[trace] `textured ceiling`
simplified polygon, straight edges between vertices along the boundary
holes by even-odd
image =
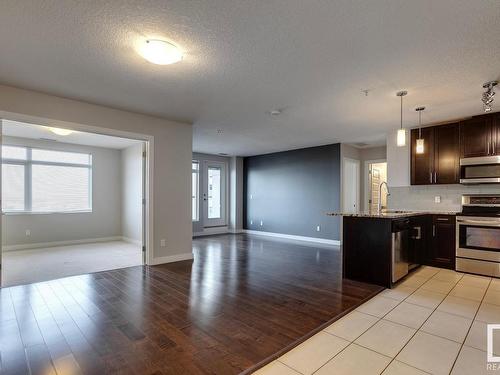
[[[500,77],[500,2],[496,0],[267,0],[157,0],[143,1],[121,0],[94,1],[68,0],[2,0],[0,8],[0,82],[64,96],[194,123],[193,149],[202,152],[248,155],[333,142],[380,141],[386,132],[399,125],[399,100],[394,93],[401,88],[409,91],[405,106],[405,126],[414,126],[418,120],[413,108],[425,104],[424,122],[437,122],[481,113],[480,95],[482,82]],[[179,45],[186,52],[182,63],[168,66],[154,66],[135,53],[137,42],[152,37],[167,39]],[[276,107],[284,110],[280,116],[272,117],[266,113]],[[500,109],[500,98],[494,110]]]

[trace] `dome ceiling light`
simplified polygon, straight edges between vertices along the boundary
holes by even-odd
[[[151,40],[146,40],[140,49],[140,54],[148,61],[154,64],[161,65],[167,65],[176,63],[182,60],[183,56],[181,50],[176,46],[168,42],[162,40],[158,40],[150,39]]]
[[[47,128],[52,132],[57,135],[63,136],[67,136],[75,132],[72,130],[60,128],[52,127]]]

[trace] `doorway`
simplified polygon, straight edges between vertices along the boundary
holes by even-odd
[[[355,159],[345,158],[343,160],[343,211],[348,212],[354,212],[359,211],[359,206],[360,198],[359,200],[360,180],[360,161]]]
[[[147,177],[149,142],[144,140],[82,131],[75,131],[10,120],[0,120],[2,128],[2,221],[3,230],[1,251],[2,265],[2,286],[10,286],[145,264],[148,239],[147,206],[149,185]]]
[[[223,226],[227,226],[226,209],[226,187],[227,183],[226,168],[226,163],[222,162],[209,161],[205,161],[203,167],[203,174],[204,178],[203,185],[203,222],[205,228]]]
[[[378,208],[380,188],[380,184],[387,181],[387,162],[384,160],[365,161],[365,207],[371,212],[376,212]],[[387,191],[384,189],[380,195],[381,199],[381,207],[386,208],[387,206]]]

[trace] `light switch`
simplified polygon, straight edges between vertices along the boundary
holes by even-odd
[[[260,226],[263,226],[263,221],[261,219],[260,224]]]
[[[320,232],[321,229],[319,225],[316,227],[316,231],[319,232]]]

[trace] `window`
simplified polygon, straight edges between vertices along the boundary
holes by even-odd
[[[41,149],[17,146],[2,146],[2,212],[33,212],[37,213],[58,212],[91,211],[91,197],[92,158],[91,154]]]
[[[199,162],[197,161],[192,161],[192,221],[199,221]]]

